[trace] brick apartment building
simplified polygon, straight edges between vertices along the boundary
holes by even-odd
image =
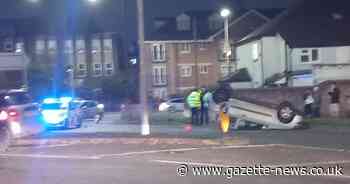
[[[154,25],[155,31],[146,38],[145,45],[146,50],[145,53],[146,62],[152,63],[149,68],[152,74],[149,81],[150,91],[155,97],[164,99],[171,95],[181,94],[189,90],[199,87],[209,87],[215,85],[220,78],[227,77],[230,70],[234,70],[235,62],[235,50],[233,43],[243,38],[281,12],[282,10],[265,11],[249,10],[241,13],[231,19],[229,30],[230,40],[233,53],[230,58],[231,67],[227,62],[223,52],[224,34],[223,26],[224,22],[223,18],[215,11],[187,11],[174,18],[158,18],[154,19]]]
[[[55,31],[51,31],[46,28],[48,23],[36,18],[22,18],[20,19],[4,19],[0,20],[0,52],[11,53],[15,53],[17,56],[21,54],[26,59],[26,63],[35,66],[40,66],[43,68],[56,70],[55,65],[66,72],[67,68],[73,68],[74,74],[75,87],[80,87],[85,79],[92,78],[99,80],[108,77],[114,76],[117,72],[119,65],[121,40],[119,34],[99,29],[99,32],[95,31],[90,31],[88,26],[80,29],[86,31],[77,31],[69,33],[62,33]],[[4,54],[0,56],[0,62],[5,63],[9,63]],[[14,78],[14,72],[6,72]],[[5,70],[1,63],[0,71]],[[24,78],[24,71],[19,74]],[[27,67],[22,69],[27,71]],[[22,78],[17,75],[16,78]]]

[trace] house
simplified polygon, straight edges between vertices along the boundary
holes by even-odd
[[[224,21],[216,11],[187,11],[174,18],[164,17],[166,18],[156,18],[154,22],[155,32],[147,37],[145,43],[145,53],[146,62],[150,63],[148,70],[152,72],[152,76],[149,81],[150,91],[154,97],[166,99],[169,95],[180,94],[197,87],[206,87],[215,85],[220,78],[227,76],[230,69],[235,70],[236,59],[234,54],[229,58],[231,64],[227,63],[223,53],[224,33],[223,27]],[[266,12],[255,10],[246,10],[237,16],[231,19],[229,24],[230,42],[233,43],[240,40],[259,27],[270,21],[270,18],[276,16],[272,11]],[[234,48],[232,47],[234,53]]]
[[[345,0],[323,1],[313,0],[306,0],[298,4],[291,7],[280,15],[236,43],[237,48],[238,68],[247,68],[253,81],[253,87],[261,87],[267,85],[311,86],[322,82],[326,80],[333,80],[350,79],[349,67],[350,61],[350,38],[348,35],[350,28],[350,23],[349,2]]]

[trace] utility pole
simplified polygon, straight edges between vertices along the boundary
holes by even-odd
[[[150,135],[150,130],[149,113],[148,109],[147,90],[147,76],[148,78],[147,71],[147,65],[145,61],[145,57],[144,38],[145,40],[144,31],[144,1],[142,0],[137,0],[138,23],[138,34],[139,40],[140,56],[139,60],[140,72],[139,76],[140,84],[140,95],[141,115],[142,113],[141,121],[142,119],[141,126],[141,134],[145,136]]]

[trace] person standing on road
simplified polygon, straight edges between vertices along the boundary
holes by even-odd
[[[209,106],[212,98],[212,94],[211,92],[206,90],[203,95],[202,98],[201,115],[201,125],[205,124],[208,125],[210,120],[209,117]]]
[[[194,125],[198,125],[199,121],[199,116],[201,105],[201,93],[199,89],[192,91],[188,97],[187,97],[186,101],[191,110],[191,123]]]
[[[304,95],[304,113],[307,118],[313,117],[312,116],[312,108],[314,101],[312,94],[312,92],[311,91],[307,91]]]
[[[319,118],[320,116],[321,100],[322,96],[321,98],[321,93],[318,86],[316,86],[313,88],[313,92],[312,94],[314,101],[312,108],[312,110],[313,114],[312,112],[314,118]]]
[[[341,93],[339,89],[337,88],[336,83],[333,83],[331,86],[331,91],[328,93],[330,97],[330,105],[329,107],[331,116],[334,117],[339,117],[339,111],[340,111],[339,107],[340,99],[340,95]]]

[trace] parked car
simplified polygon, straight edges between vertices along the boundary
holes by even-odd
[[[172,98],[164,102],[159,105],[159,111],[178,112],[183,112],[185,109],[185,99],[183,98]]]
[[[84,119],[93,119],[97,121],[95,122],[99,122],[102,118],[104,114],[104,106],[103,104],[99,104],[98,102],[90,100],[79,101],[80,105],[81,103],[80,107],[82,111],[83,120]]]
[[[0,98],[0,152],[6,151],[9,146],[12,139],[12,138],[16,137],[20,134],[22,130],[21,125],[20,123],[16,121],[12,121],[9,115],[9,113],[7,109],[8,106],[6,101],[2,98],[1,100]]]
[[[70,98],[62,98],[58,99],[54,98],[49,98],[51,99],[45,99],[43,103],[41,104],[40,108],[42,119],[42,120],[45,124],[47,128],[62,128],[64,129],[77,128],[81,127],[83,118],[80,103],[71,100],[67,100]]]
[[[8,113],[9,117],[12,121],[16,121],[24,125],[26,125],[29,123],[37,122],[37,120],[40,114],[39,111],[38,104],[33,102],[32,99],[26,90],[8,90],[6,91],[1,91],[0,94],[0,98],[3,102],[4,107]]]

